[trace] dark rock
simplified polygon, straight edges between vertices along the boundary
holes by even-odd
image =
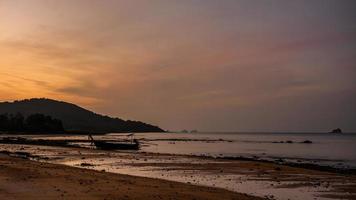
[[[342,130],[339,128],[332,130],[331,133],[342,133]]]

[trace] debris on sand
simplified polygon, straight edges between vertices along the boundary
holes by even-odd
[[[95,166],[95,165],[88,163],[81,163],[80,166],[85,167],[91,167]]]

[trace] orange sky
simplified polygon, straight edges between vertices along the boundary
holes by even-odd
[[[4,101],[36,97],[47,97],[72,102],[101,113],[158,124],[163,128],[176,130],[185,129],[239,131],[322,131],[341,126],[348,130],[356,131],[355,119],[356,79],[356,42],[355,3],[351,1],[304,1],[288,2],[276,0],[268,1],[162,1],[110,1],[84,1],[0,0],[0,99]]]

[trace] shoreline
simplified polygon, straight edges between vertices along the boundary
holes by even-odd
[[[159,179],[132,176],[79,168],[62,165],[32,161],[27,159],[15,158],[4,154],[0,154],[0,199],[57,199],[61,198],[66,199],[144,199],[152,200],[161,199],[205,199],[209,200],[226,199],[257,200],[264,199],[261,198],[238,193],[222,189],[193,185]]]
[[[252,161],[270,163],[286,166],[294,167],[304,169],[308,169],[326,172],[330,172],[343,174],[350,175],[356,175],[356,168],[342,166],[338,167],[334,165],[324,165],[315,163],[305,162],[296,162],[288,161],[289,157],[277,157],[269,159],[263,158],[256,156],[225,156],[203,155],[185,154],[163,153],[159,153],[138,151],[142,153],[147,153],[160,155],[179,156],[188,156],[201,158],[220,159],[228,160],[247,161]],[[51,147],[53,146],[71,148],[79,148],[86,149],[86,147],[77,146],[69,143],[74,142],[86,142],[86,139],[82,140],[70,140],[66,139],[58,140],[50,140],[46,139],[34,140],[29,140],[25,138],[16,136],[10,137],[8,138],[14,138],[17,140],[10,140],[6,141],[3,137],[0,141],[0,144],[30,145],[47,146]],[[217,141],[232,142],[228,140],[226,141],[221,139],[215,140],[211,140],[203,139],[205,140],[189,139],[158,139],[160,142],[161,140],[168,141],[202,141],[215,142]],[[155,141],[153,140],[149,140],[141,139],[144,141]],[[297,159],[296,157],[291,159]],[[314,161],[318,161],[316,158]]]
[[[338,173],[312,169],[301,168],[256,160],[236,158],[232,159],[214,158],[206,156],[188,155],[178,155],[154,153],[142,152],[118,152],[80,148],[68,148],[25,145],[2,145],[2,153],[17,157],[24,158],[21,160],[34,160],[40,163],[50,163],[65,166],[69,166],[81,169],[88,169],[95,170],[99,172],[104,171],[112,174],[125,175],[157,179],[165,181],[172,181],[190,185],[212,188],[223,188],[228,191],[239,194],[247,194],[269,199],[312,199],[315,197],[322,199],[337,199],[341,198],[352,199],[356,198],[355,194],[356,178],[354,175]],[[303,195],[296,198],[293,195]]]
[[[346,175],[356,175],[356,168],[338,168],[333,166],[329,166],[310,163],[298,163],[285,161],[283,157],[276,159],[280,161],[274,161],[263,159],[246,157],[242,156],[219,156],[197,155],[174,154],[166,153],[157,153],[140,151],[139,153],[154,155],[165,156],[180,156],[205,159],[223,160],[242,161],[247,161],[272,164],[309,170],[313,170],[321,172],[325,172],[336,173]],[[5,154],[10,156],[10,154],[15,155],[15,157],[23,157],[39,159],[47,159],[46,157],[42,157],[34,155],[24,152],[12,152],[4,150],[0,152],[0,153]],[[70,148],[87,149],[84,147],[62,146],[61,147]],[[106,152],[108,151],[103,151]]]
[[[356,175],[356,168],[339,168],[332,166],[321,165],[317,164],[309,163],[302,163],[304,162],[298,163],[285,161],[283,157],[276,159],[280,159],[283,161],[272,161],[264,159],[252,158],[240,156],[234,157],[225,156],[227,157],[216,157],[216,159],[234,160],[247,161],[252,161],[268,163],[297,168],[310,170],[314,170],[322,172],[327,172],[343,174],[348,175]]]

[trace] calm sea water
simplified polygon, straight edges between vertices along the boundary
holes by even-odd
[[[331,133],[135,133],[135,138],[139,139],[143,144],[141,150],[145,152],[164,153],[190,155],[200,155],[218,157],[236,157],[240,156],[274,161],[281,159],[288,162],[307,163],[311,163],[319,165],[326,165],[341,168],[356,168],[356,133],[333,134]],[[126,134],[120,134],[112,133],[101,136],[93,136],[97,140],[113,140],[122,139]],[[34,136],[35,138],[70,139],[86,139],[87,136],[43,136]],[[313,142],[309,144],[302,143],[307,140]],[[286,143],[290,141],[293,143]]]
[[[142,151],[151,152],[164,153],[197,155],[218,156],[233,156],[256,157],[261,159],[274,160],[281,158],[286,161],[295,162],[312,163],[322,165],[329,165],[342,168],[356,168],[356,134],[352,133],[337,134],[325,133],[142,133],[136,134],[136,138],[142,139],[146,141],[142,148]],[[114,138],[119,134],[110,134],[105,137]],[[310,144],[301,143],[306,140],[313,141]],[[286,143],[286,141],[292,141],[292,143]],[[280,143],[282,141],[285,143]]]

